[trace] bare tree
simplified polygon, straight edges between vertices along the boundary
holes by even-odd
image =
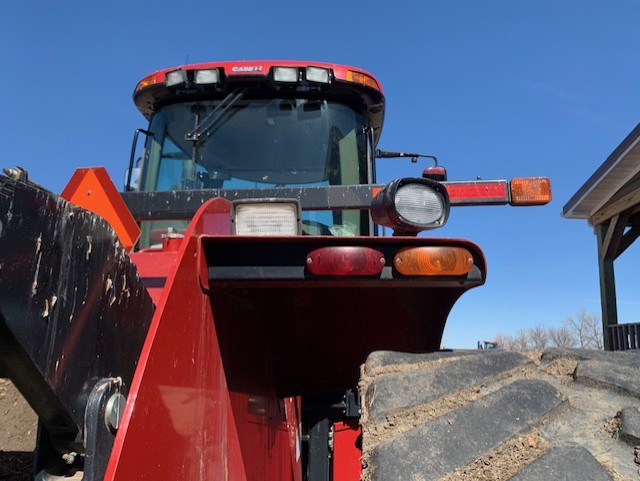
[[[513,339],[513,350],[524,351],[530,348],[530,345],[528,332],[521,328]]]
[[[528,330],[528,335],[532,348],[541,350],[548,347],[550,338],[549,334],[549,330],[543,326],[539,325],[532,328]]]
[[[574,316],[566,316],[565,325],[575,333],[580,348],[587,349],[603,349],[603,341],[602,328],[599,314],[589,313],[582,307]]]
[[[541,350],[551,346],[568,348],[577,347],[588,349],[603,349],[602,325],[598,314],[588,313],[583,307],[576,314],[567,316],[562,326],[546,328],[542,325],[535,326],[527,330],[520,329],[514,337],[499,333],[494,337],[499,346],[504,349],[521,351],[529,349],[537,349]]]
[[[549,337],[552,345],[556,347],[576,347],[576,337],[572,331],[566,326],[562,326],[560,327],[553,327],[549,328]]]
[[[581,315],[584,311],[580,311],[577,316],[567,316],[565,319],[565,326],[573,332],[577,340],[579,348],[587,348],[588,342],[587,327],[582,318]]]
[[[587,336],[589,340],[590,349],[604,349],[604,340],[603,336],[601,319],[599,315],[595,313],[587,313],[583,308],[581,314],[587,327]]]
[[[513,350],[514,348],[513,338],[510,336],[499,333],[494,337],[494,341],[496,342],[498,348],[504,349],[507,350]]]

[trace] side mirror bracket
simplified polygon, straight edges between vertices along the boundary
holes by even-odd
[[[143,129],[136,129],[133,139],[130,157],[129,166],[127,170],[126,179],[124,190],[126,192],[132,191],[131,185],[132,175],[134,168],[134,164],[137,145],[139,133],[144,133],[148,138],[149,136],[154,137],[154,133]]]

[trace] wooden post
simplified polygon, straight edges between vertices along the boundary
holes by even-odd
[[[598,248],[598,259],[600,286],[602,318],[604,350],[613,350],[613,340],[608,326],[618,324],[617,315],[617,308],[615,287],[614,264],[614,256],[608,255],[606,251],[611,251],[608,249],[603,249],[604,244],[612,236],[607,237],[607,233],[610,227],[610,222],[604,222],[594,227],[596,233]]]

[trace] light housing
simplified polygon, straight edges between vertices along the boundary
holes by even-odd
[[[466,249],[461,247],[441,246],[422,246],[418,247],[409,247],[402,249],[395,254],[393,264],[397,271],[406,276],[459,276],[468,274],[474,264],[473,255]]]
[[[305,71],[305,77],[307,81],[315,83],[329,84],[331,81],[331,70],[326,68],[308,66]]]
[[[137,85],[135,89],[135,92],[153,85],[156,84],[157,80],[156,74],[154,73],[143,78]]]
[[[527,178],[515,178],[510,181],[510,187],[511,197],[510,204],[514,206],[543,205],[551,201],[551,186],[549,178],[539,177],[531,177]]]
[[[165,83],[167,87],[172,87],[187,83],[187,74],[185,70],[181,69],[177,69],[166,73]]]
[[[477,180],[475,181],[463,181],[447,182],[446,187],[449,197],[451,203],[457,205],[506,205],[509,201],[509,192],[507,180]]]
[[[195,70],[194,79],[195,84],[201,85],[205,85],[216,84],[220,82],[220,74],[219,69],[215,68],[210,69],[205,69]]]
[[[380,86],[376,80],[372,77],[362,72],[347,70],[347,81],[357,83],[374,89],[381,92]]]
[[[385,186],[374,198],[371,203],[371,214],[373,221],[377,224],[393,228],[395,235],[416,235],[421,231],[440,227],[445,224],[449,214],[449,198],[445,187],[441,184],[430,179],[408,178],[402,178],[393,181]]]
[[[301,209],[300,202],[296,199],[279,199],[270,198],[266,199],[246,199],[233,201],[231,205],[231,218],[232,234],[238,235],[273,236],[292,236],[301,234]]]
[[[441,182],[445,182],[447,179],[447,172],[445,168],[441,166],[433,166],[427,168],[423,170],[422,177],[424,178],[433,180]]]
[[[361,246],[331,246],[313,250],[307,255],[306,262],[306,267],[312,274],[320,276],[375,276],[381,273],[385,265],[386,260],[381,252],[372,248]]]
[[[297,83],[299,80],[299,72],[297,67],[293,67],[275,66],[273,69],[273,81],[281,83]]]

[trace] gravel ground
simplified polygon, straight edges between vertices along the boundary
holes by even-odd
[[[23,398],[8,379],[0,378],[0,481],[10,480],[17,481],[32,479],[33,450],[35,445],[37,426],[37,417]]]

